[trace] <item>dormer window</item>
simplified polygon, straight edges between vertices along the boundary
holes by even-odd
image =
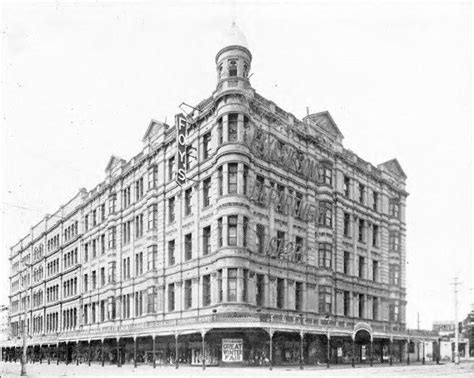
[[[230,60],[229,63],[229,76],[232,77],[237,76],[237,62],[234,60]]]

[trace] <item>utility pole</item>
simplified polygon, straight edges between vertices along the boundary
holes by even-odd
[[[458,285],[460,285],[460,282],[459,282],[457,277],[454,277],[454,281],[452,285],[454,286],[454,317],[455,337],[455,341],[454,360],[455,364],[459,364],[459,338],[458,319],[458,301],[457,297],[458,291]]]

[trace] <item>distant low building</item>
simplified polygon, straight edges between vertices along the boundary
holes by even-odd
[[[433,330],[439,333],[441,339],[440,344],[440,360],[454,360],[455,338],[455,322],[451,320],[447,321],[437,321],[433,322]],[[460,359],[466,359],[473,355],[472,347],[473,341],[466,335],[470,332],[473,333],[473,326],[474,314],[472,311],[463,322],[458,322],[459,338],[458,336],[459,350],[459,355]],[[471,315],[470,323],[469,320],[469,315]]]
[[[8,340],[9,336],[8,314],[8,306],[4,305],[0,305],[0,341],[4,341]]]
[[[462,339],[466,339],[469,340],[469,355],[472,359],[474,356],[474,304],[472,304],[470,313],[468,314],[466,318],[462,321],[460,330]]]

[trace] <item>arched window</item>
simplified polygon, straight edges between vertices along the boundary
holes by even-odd
[[[229,63],[229,75],[230,77],[234,77],[237,76],[237,61],[235,60],[230,60]]]

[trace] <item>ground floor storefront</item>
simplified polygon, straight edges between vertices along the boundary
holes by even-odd
[[[293,330],[275,330],[267,328],[224,328],[197,331],[177,332],[166,335],[144,335],[128,337],[105,337],[100,339],[61,341],[54,344],[31,344],[26,346],[26,357],[28,362],[54,364],[96,364],[121,366],[125,364],[140,365],[148,364],[153,366],[170,365],[177,367],[181,365],[200,366],[204,368],[208,366],[285,366],[297,365],[301,367],[308,366],[333,365],[388,364],[404,362],[410,363],[410,343],[409,339],[378,336],[364,330],[345,335],[336,333],[308,332]],[[20,361],[23,353],[23,346],[2,347],[2,360],[7,362]],[[436,361],[435,345],[431,360]]]

